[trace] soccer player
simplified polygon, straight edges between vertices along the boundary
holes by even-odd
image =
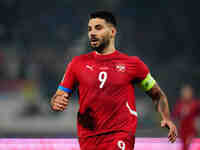
[[[188,150],[193,138],[197,135],[197,130],[195,126],[195,122],[196,118],[200,115],[200,104],[196,99],[194,96],[193,88],[189,85],[186,85],[182,87],[180,93],[180,97],[177,102],[174,109],[173,115],[179,122],[179,135],[182,142],[182,150]]]
[[[167,98],[164,93],[151,75],[149,70],[142,60],[135,56],[129,56],[115,49],[115,38],[117,31],[117,25],[116,20],[112,13],[107,11],[98,11],[91,14],[88,23],[88,34],[90,45],[93,50],[92,52],[79,56],[74,57],[67,67],[64,77],[51,101],[52,109],[56,111],[63,111],[68,104],[70,95],[75,86],[78,86],[79,102],[79,109],[77,123],[79,142],[81,150],[133,150],[135,141],[135,134],[137,123],[137,119],[138,115],[136,111],[134,91],[134,87],[137,83],[152,99],[156,109],[162,117],[161,126],[169,128],[168,141],[175,142],[177,134],[176,127],[170,118],[169,106]]]

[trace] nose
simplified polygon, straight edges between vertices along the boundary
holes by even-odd
[[[90,38],[96,38],[96,34],[90,34]]]
[[[91,37],[95,37],[97,33],[96,30],[91,30],[89,33],[89,34]]]
[[[91,38],[96,37],[96,33],[94,32],[92,32],[89,34]]]

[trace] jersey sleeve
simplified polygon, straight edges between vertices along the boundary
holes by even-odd
[[[136,80],[138,85],[142,90],[146,92],[150,90],[154,85],[156,82],[152,76],[151,75],[149,69],[145,63],[144,65],[144,62],[137,57],[136,58]]]
[[[74,69],[74,64],[73,60],[67,65],[65,73],[62,80],[59,85],[58,89],[59,89],[66,92],[71,93],[73,89],[73,86],[74,88],[76,82],[76,78],[74,70],[75,68]]]
[[[136,68],[137,72],[136,73],[136,79],[139,81],[143,81],[150,72],[149,69],[145,63],[144,65],[144,63],[140,58],[136,57]]]

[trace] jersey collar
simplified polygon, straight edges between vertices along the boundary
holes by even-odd
[[[113,51],[115,52],[105,55],[101,55],[96,53],[96,51],[93,52],[94,57],[97,59],[106,59],[113,58],[113,57],[118,55],[119,53],[119,51],[117,50]]]

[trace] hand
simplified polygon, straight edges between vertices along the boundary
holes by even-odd
[[[170,120],[163,120],[162,119],[161,124],[162,129],[163,127],[167,127],[169,129],[168,138],[171,143],[174,143],[176,140],[178,134],[177,133],[177,129],[174,123]]]
[[[59,94],[56,94],[52,97],[51,102],[51,106],[54,111],[64,111],[68,105],[69,101],[69,96],[67,96],[63,94],[57,95]]]

